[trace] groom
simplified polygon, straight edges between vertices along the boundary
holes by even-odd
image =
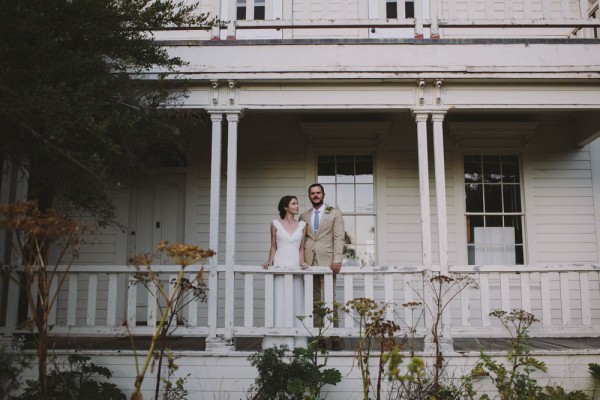
[[[324,204],[325,193],[322,184],[314,183],[308,189],[308,196],[313,208],[302,213],[299,219],[306,222],[309,226],[305,240],[305,262],[311,266],[329,266],[334,273],[334,288],[335,286],[335,275],[340,271],[343,254],[345,232],[344,227],[343,216],[339,210]],[[323,298],[322,293],[324,285],[324,275],[314,275],[313,298],[316,310]],[[339,339],[332,337],[332,347],[339,347]],[[315,326],[321,326],[324,322],[319,318],[314,318]],[[337,318],[337,311],[334,316]]]

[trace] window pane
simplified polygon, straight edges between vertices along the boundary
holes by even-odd
[[[356,174],[356,183],[373,183],[373,156],[356,156],[355,166]]]
[[[356,212],[374,212],[373,185],[369,184],[362,184],[360,185],[356,185]]]
[[[485,201],[485,206],[484,208],[485,212],[502,212],[502,204],[501,185],[484,185]]]
[[[483,194],[482,185],[478,184],[465,184],[466,204],[466,212],[483,212]]]
[[[339,208],[339,206],[337,203],[336,189],[335,185],[331,184],[322,184],[325,194],[324,203]]]
[[[345,236],[345,244],[356,244],[357,242],[356,229],[356,217],[352,216],[348,216],[346,214],[343,218],[344,222]]]
[[[504,208],[504,212],[521,212],[520,191],[520,187],[517,185],[503,185],[503,194]]]
[[[398,17],[397,9],[397,5],[396,1],[387,1],[386,4],[386,18],[391,19],[399,18]]]
[[[254,19],[257,20],[265,20],[265,6],[255,6],[254,9]]]
[[[484,225],[484,217],[482,216],[468,216],[466,217],[467,225],[467,243],[474,243],[474,229],[477,227],[483,227]]]
[[[373,216],[357,216],[356,221],[357,243],[360,244],[374,244],[374,240],[375,236],[374,231],[375,220]]]
[[[414,8],[414,1],[406,1],[405,4],[405,18],[413,18],[415,17]]]
[[[518,158],[513,156],[502,156],[502,166],[503,182],[517,183],[520,182],[520,175],[519,171]]]
[[[464,164],[464,168],[465,182],[481,182],[481,158],[478,156],[465,156]]]
[[[318,183],[335,183],[335,156],[318,156]]]
[[[488,227],[502,227],[503,225],[503,217],[501,216],[485,216],[485,226]]]
[[[246,18],[246,9],[245,5],[242,7],[237,6],[237,20],[245,20]]]
[[[361,266],[375,266],[375,249],[374,245],[356,245],[357,258],[359,261]]]
[[[515,235],[515,244],[524,244],[523,239],[522,220],[522,216],[504,216],[504,226],[509,227],[513,227]]]
[[[354,183],[354,156],[337,156],[337,162],[336,171],[337,183]]]
[[[524,247],[521,245],[519,245],[515,247],[515,261],[516,265],[523,265],[524,263]]]
[[[345,185],[337,185],[337,204],[340,209],[343,212],[341,213],[348,212],[352,213],[355,212],[354,186],[354,185],[347,184]]]
[[[484,181],[488,183],[496,183],[501,181],[501,175],[500,156],[483,156],[483,167]]]

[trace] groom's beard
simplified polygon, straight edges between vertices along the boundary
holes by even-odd
[[[324,202],[322,201],[318,203],[316,203],[312,202],[313,208],[318,208],[322,206]]]

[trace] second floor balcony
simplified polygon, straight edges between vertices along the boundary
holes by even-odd
[[[288,39],[416,39],[529,38],[597,38],[600,24],[597,0],[340,0],[334,1],[284,0],[222,0],[209,4],[204,3],[201,11],[220,18],[224,22],[223,26],[214,28],[211,32],[197,31],[167,31],[158,33],[158,39],[243,40]]]

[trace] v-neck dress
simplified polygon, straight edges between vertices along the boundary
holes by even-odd
[[[305,329],[302,324],[295,316],[304,315],[304,278],[303,274],[294,274],[293,279],[293,293],[289,294],[288,301],[291,300],[293,304],[293,326],[286,326],[285,321],[285,308],[286,292],[283,274],[275,274],[273,285],[273,314],[274,329],[284,327],[286,328],[295,327],[300,334],[305,334]],[[306,223],[300,220],[295,231],[291,234],[285,229],[280,220],[276,219],[271,222],[276,227],[276,250],[273,263],[274,267],[296,267],[300,265],[299,251],[302,240],[304,240],[304,230]],[[265,348],[276,346],[287,345],[290,350],[296,347],[307,347],[307,340],[306,336],[267,336],[263,340],[262,347]]]

